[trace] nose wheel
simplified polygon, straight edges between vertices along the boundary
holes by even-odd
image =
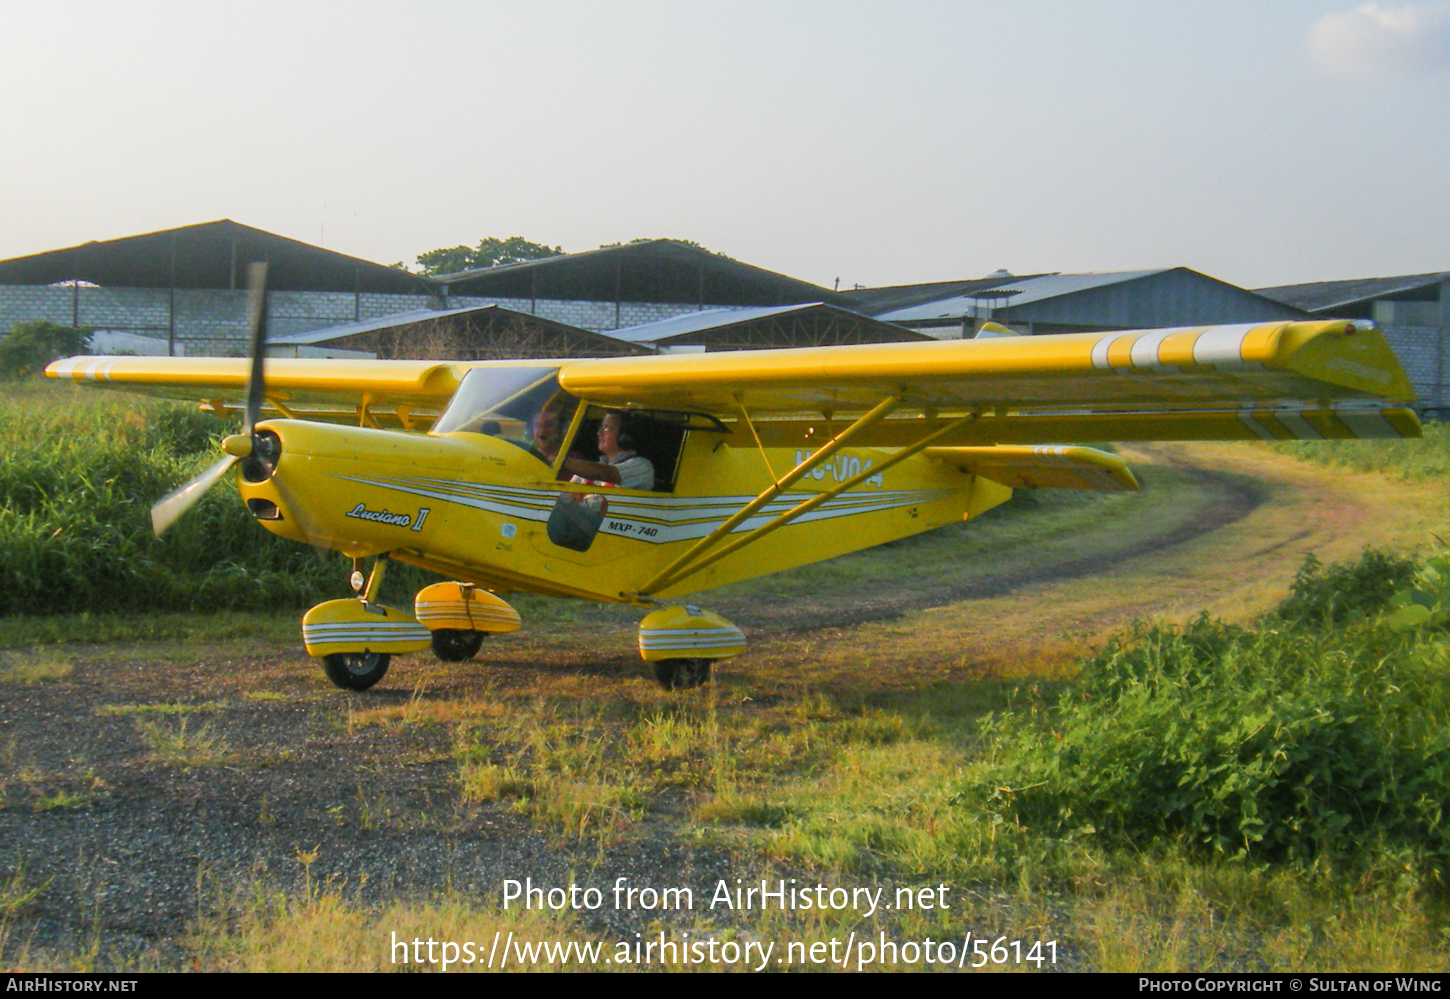
[[[327,655],[323,659],[324,672],[337,687],[353,690],[365,690],[379,682],[387,671],[391,658],[390,654],[373,652],[346,652]]]

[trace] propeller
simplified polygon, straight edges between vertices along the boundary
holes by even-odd
[[[225,456],[151,507],[151,518],[154,531],[158,539],[217,482],[235,463],[252,455],[256,448],[254,428],[259,419],[264,400],[265,386],[263,372],[265,332],[262,319],[265,301],[266,262],[252,262],[248,270],[248,318],[251,336],[250,366],[243,425],[239,433],[226,437],[222,443]]]

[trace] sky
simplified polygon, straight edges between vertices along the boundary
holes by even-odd
[[[0,0],[0,258],[224,218],[387,264],[431,249],[515,235],[575,252],[630,238],[686,238],[754,265],[841,288],[969,278],[1005,268],[1016,274],[1188,266],[1245,287],[1450,269],[1450,2],[1357,4],[1340,0],[1021,0],[932,2],[599,0],[178,3]]]

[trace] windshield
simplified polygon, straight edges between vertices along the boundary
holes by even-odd
[[[501,368],[476,368],[467,373],[448,406],[433,427],[434,434],[469,432],[500,437],[551,462],[557,453],[561,436],[573,414],[578,401],[559,389],[556,376],[558,368],[548,367],[505,367]]]

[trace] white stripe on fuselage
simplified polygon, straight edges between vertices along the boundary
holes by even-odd
[[[734,496],[688,498],[613,495],[607,488],[600,492],[610,503],[600,532],[658,544],[707,536],[754,497]],[[548,521],[556,494],[552,491],[431,479],[376,478],[340,475],[336,478],[536,522]],[[948,496],[948,490],[920,489],[841,494],[793,521],[797,523],[833,519],[929,503]],[[789,493],[774,500],[734,529],[736,533],[752,530],[819,493]]]

